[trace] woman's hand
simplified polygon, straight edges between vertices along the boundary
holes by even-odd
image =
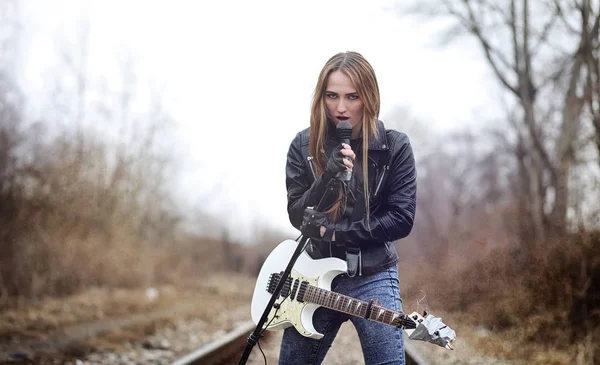
[[[326,214],[317,211],[309,207],[305,209],[303,217],[303,221],[300,229],[303,234],[304,235],[314,239],[324,239],[331,242],[331,237],[325,236],[329,228],[330,232],[330,235],[333,234],[333,224],[331,224]]]
[[[348,144],[342,143],[334,148],[327,162],[325,169],[325,175],[328,179],[336,175],[336,174],[347,170],[353,168],[353,162],[355,159],[355,153]],[[345,157],[350,157],[351,160],[346,159]]]

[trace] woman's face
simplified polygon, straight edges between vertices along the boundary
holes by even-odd
[[[362,120],[363,110],[363,102],[360,100],[357,92],[348,76],[338,70],[331,73],[328,78],[324,97],[327,110],[335,125],[343,120],[347,120],[354,127],[359,126]]]

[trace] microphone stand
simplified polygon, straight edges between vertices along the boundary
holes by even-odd
[[[277,285],[255,329],[248,338],[247,345],[237,365],[245,364],[254,346],[258,341],[260,337],[260,334],[263,330],[263,326],[266,321],[271,310],[275,302],[278,298],[281,290],[286,282],[295,263],[308,242],[309,238],[305,236],[300,236],[300,240],[299,243]]]
[[[263,330],[263,326],[266,321],[271,310],[279,296],[279,294],[287,280],[297,259],[305,248],[310,238],[302,235],[296,240],[300,240],[293,254],[272,295],[264,311],[253,332],[249,335],[246,347],[237,365],[245,364],[253,348],[260,338],[260,335]],[[323,195],[324,198],[331,189],[326,189]],[[318,211],[321,205],[325,199],[321,199],[317,209]],[[335,180],[339,181],[339,179],[334,177],[331,181]],[[314,204],[310,204],[309,206],[314,206]]]

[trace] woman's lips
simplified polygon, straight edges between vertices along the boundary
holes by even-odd
[[[337,116],[336,118],[341,121],[344,120],[348,120],[349,118],[350,117],[342,116]]]

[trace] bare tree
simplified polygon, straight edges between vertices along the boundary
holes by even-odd
[[[23,142],[22,123],[23,119],[22,110],[23,101],[22,95],[13,78],[13,72],[19,52],[20,29],[19,20],[19,9],[17,1],[0,1],[0,243],[0,296],[0,305],[7,296],[14,283],[9,275],[15,265],[11,258],[17,249],[17,245],[15,241],[15,229],[17,225],[19,209],[18,198],[20,191],[19,180],[16,172],[21,168],[18,160],[17,153]]]
[[[519,160],[521,184],[527,191],[530,206],[523,213],[528,212],[532,223],[529,242],[540,242],[547,233],[562,234],[567,227],[567,210],[569,202],[569,174],[574,162],[575,142],[580,129],[582,109],[586,98],[581,92],[582,88],[585,44],[589,43],[587,34],[597,34],[598,16],[591,20],[589,1],[571,2],[570,6],[558,1],[472,0],[443,0],[433,12],[433,6],[419,5],[417,10],[429,15],[448,16],[455,21],[454,34],[467,33],[476,39],[488,64],[499,82],[515,99],[518,113],[514,115],[517,122],[513,124],[518,138],[517,156]],[[575,17],[574,9],[580,9],[581,15],[587,19],[579,30],[569,24]]]
[[[511,168],[512,145],[498,130],[488,129],[479,132],[469,131],[455,131],[451,133],[439,134],[429,129],[426,124],[416,118],[406,109],[397,107],[385,116],[386,127],[393,128],[407,133],[413,146],[417,163],[418,186],[417,193],[417,217],[413,231],[407,242],[418,247],[417,251],[427,257],[427,261],[437,267],[443,266],[469,248],[472,241],[478,241],[477,237],[489,236],[491,241],[500,244],[503,238],[498,232],[504,231],[506,226],[514,225],[513,219],[497,219],[502,207],[512,203],[509,195]]]
[[[585,84],[584,95],[590,117],[595,130],[595,135],[594,142],[600,155],[600,30],[600,5],[596,4],[595,10],[591,0],[585,0],[574,4],[580,16],[580,23],[578,28],[574,27],[570,27],[571,31],[581,35],[580,52],[579,62],[585,71]],[[567,23],[566,19],[563,20]]]

